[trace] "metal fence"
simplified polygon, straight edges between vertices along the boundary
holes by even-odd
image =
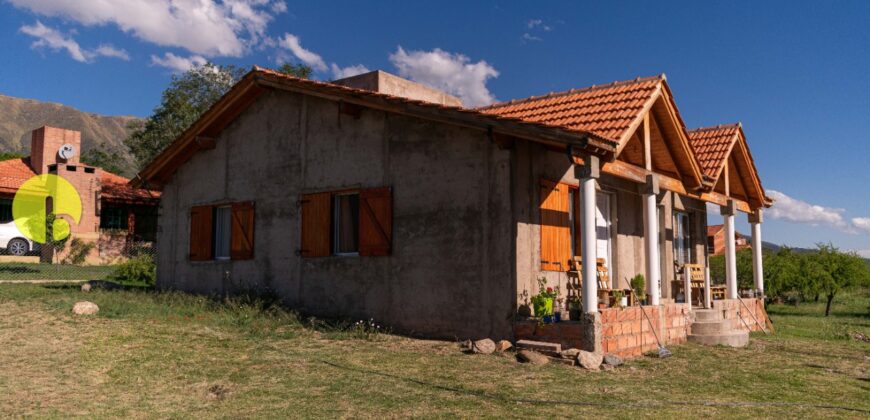
[[[0,248],[0,283],[9,282],[84,281],[103,280],[146,284],[149,280],[148,272],[153,272],[156,249],[153,242],[143,241],[124,236],[101,232],[98,238],[83,239],[74,237],[62,244],[51,246],[35,244],[23,255],[10,249]]]

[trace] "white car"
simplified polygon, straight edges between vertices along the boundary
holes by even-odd
[[[16,256],[23,256],[34,249],[34,243],[25,237],[16,226],[13,220],[7,223],[0,224],[0,248],[5,248],[8,254]]]

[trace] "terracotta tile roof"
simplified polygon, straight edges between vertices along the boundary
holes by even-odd
[[[129,179],[106,171],[101,171],[101,196],[110,201],[134,203],[150,203],[161,197],[159,192],[133,188],[128,185]],[[36,175],[29,164],[29,157],[0,161],[0,194],[14,194],[27,180]]]
[[[25,182],[32,177],[36,175],[29,164],[29,157],[12,159],[0,161],[0,193],[14,194],[21,186]]]
[[[720,224],[716,225],[711,225],[707,226],[707,236],[713,236],[715,235],[724,228],[724,224]]]
[[[567,91],[496,104],[486,107],[477,109],[481,112],[520,119],[573,130],[588,131],[617,142],[632,134],[627,132],[634,121],[641,115],[641,111],[647,104],[665,79],[664,75],[660,75],[580,89],[574,89]]]
[[[738,137],[740,130],[740,123],[729,125],[721,125],[710,127],[700,128],[688,131],[689,138],[689,142],[701,167],[703,174],[713,180],[717,178]]]
[[[147,203],[157,201],[160,196],[160,192],[156,191],[151,191],[139,188],[135,188],[129,185],[129,179],[119,175],[103,170],[101,173],[101,197],[108,201],[130,203]]]

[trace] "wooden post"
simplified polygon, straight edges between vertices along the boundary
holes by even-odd
[[[600,175],[600,168],[598,156],[587,155],[583,157],[584,165],[575,165],[575,176],[580,180],[581,196],[581,228],[582,283],[583,306],[586,313],[598,313],[598,307],[596,220],[596,182]]]

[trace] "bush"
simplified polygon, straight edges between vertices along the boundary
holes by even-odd
[[[156,281],[156,265],[151,255],[143,254],[131,259],[120,265],[110,277],[113,280],[128,283],[133,283],[150,285],[154,285]]]
[[[87,257],[96,246],[93,242],[86,242],[78,238],[73,238],[70,244],[69,252],[62,262],[63,264],[82,265],[85,261]]]

